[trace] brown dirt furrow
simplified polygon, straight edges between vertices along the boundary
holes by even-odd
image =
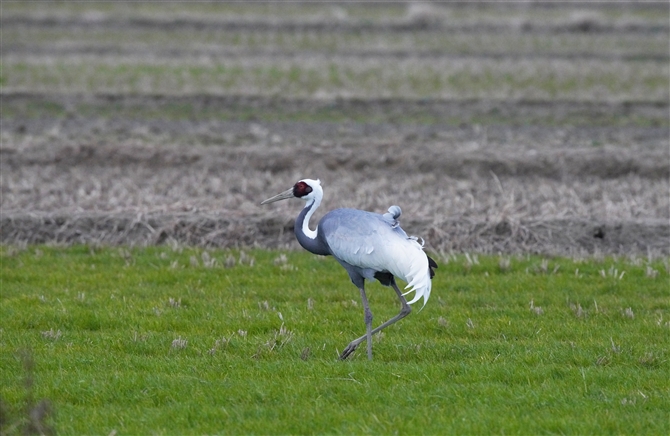
[[[4,244],[67,244],[148,245],[173,243],[210,247],[239,247],[298,248],[293,235],[293,221],[269,215],[235,216],[184,214],[103,214],[87,213],[71,215],[20,213],[0,216],[0,242]],[[430,250],[446,252],[523,253],[578,255],[607,254],[643,254],[670,255],[670,223],[663,221],[633,222],[615,222],[572,219],[519,221],[515,223],[504,219],[496,222],[452,219],[438,222],[405,221],[402,226],[410,233],[424,236]]]
[[[193,124],[201,121],[245,119],[249,121],[261,122],[266,117],[278,118],[281,113],[284,119],[306,120],[320,130],[319,116],[336,120],[341,128],[341,122],[365,122],[372,119],[375,124],[392,123],[394,129],[402,129],[404,124],[439,124],[451,126],[455,123],[511,124],[515,128],[536,125],[544,128],[566,124],[573,126],[604,126],[611,127],[637,125],[641,119],[651,126],[667,126],[670,109],[668,102],[631,101],[618,102],[558,100],[436,99],[368,98],[331,98],[317,99],[238,95],[185,95],[151,94],[136,95],[120,93],[72,94],[17,92],[2,92],[0,102],[4,113],[3,126],[6,130],[23,129],[36,118],[59,117],[49,120],[48,128],[57,120],[65,129],[71,122],[78,131],[83,127],[76,121],[91,122],[83,114],[93,117],[109,118],[118,123],[120,128],[130,129],[139,123],[151,125],[163,119],[167,121],[155,128],[184,130],[183,121]]]
[[[525,177],[539,176],[544,178],[560,180],[569,177],[613,179],[631,175],[652,179],[667,179],[670,175],[670,164],[667,150],[626,149],[610,147],[601,147],[589,149],[542,149],[530,151],[497,150],[493,149],[455,150],[438,141],[413,145],[409,150],[404,142],[375,142],[365,141],[342,146],[313,147],[309,143],[300,148],[291,145],[268,148],[261,146],[211,148],[170,146],[126,145],[99,143],[53,146],[47,152],[40,146],[19,151],[6,147],[0,148],[1,166],[8,172],[21,167],[57,166],[65,169],[77,166],[87,168],[136,165],[153,169],[188,167],[192,166],[221,171],[238,169],[242,165],[247,169],[279,175],[302,167],[317,166],[323,173],[347,169],[361,171],[374,167],[383,168],[385,172],[408,173],[418,171],[424,173],[442,173],[454,178],[489,177],[492,172],[498,176]]]
[[[669,54],[657,53],[607,53],[593,52],[571,53],[539,52],[487,52],[467,53],[451,52],[435,49],[425,50],[417,49],[409,50],[387,49],[357,49],[339,50],[335,53],[309,50],[284,50],[275,48],[259,49],[241,49],[225,47],[208,48],[192,47],[182,49],[127,46],[121,47],[102,45],[76,45],[72,46],[16,43],[18,44],[4,44],[0,49],[0,55],[43,56],[72,56],[76,55],[106,57],[112,56],[133,57],[141,57],[154,59],[201,59],[205,57],[217,60],[222,59],[255,58],[284,60],[293,58],[302,59],[327,59],[332,62],[347,62],[358,59],[382,59],[386,58],[401,59],[411,58],[423,61],[444,58],[454,61],[470,59],[519,60],[545,60],[549,61],[562,60],[578,61],[587,60],[638,62],[646,61],[659,62],[668,62]]]
[[[626,33],[650,33],[669,32],[670,26],[657,23],[651,26],[646,23],[633,21],[617,23],[613,23],[587,17],[544,23],[537,23],[527,20],[512,20],[498,24],[487,22],[461,23],[441,19],[440,16],[419,15],[402,19],[373,21],[363,20],[352,21],[325,19],[267,19],[263,18],[207,19],[183,17],[179,18],[155,18],[149,17],[121,18],[100,16],[95,18],[17,15],[0,18],[0,27],[24,26],[41,27],[94,28],[107,27],[115,29],[135,28],[159,31],[182,30],[223,30],[231,32],[373,32],[381,31],[392,32],[441,32],[494,33],[513,32],[536,33]]]

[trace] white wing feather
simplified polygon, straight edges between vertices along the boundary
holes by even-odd
[[[335,257],[353,266],[374,271],[387,271],[408,284],[404,289],[409,289],[405,294],[415,292],[413,299],[407,303],[412,304],[423,298],[425,307],[431,292],[431,284],[428,259],[416,238],[408,237],[398,224],[392,222],[382,215],[353,209],[338,209],[326,214],[319,224],[319,228]]]

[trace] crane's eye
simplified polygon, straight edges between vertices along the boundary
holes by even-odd
[[[307,195],[312,192],[312,188],[306,183],[302,181],[296,183],[293,188],[293,192],[294,196],[299,198],[304,196]]]

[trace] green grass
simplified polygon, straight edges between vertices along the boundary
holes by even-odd
[[[670,305],[667,260],[650,262],[640,259],[575,260],[562,258],[512,257],[508,266],[497,257],[452,256],[442,260],[428,306],[388,329],[374,343],[374,361],[369,362],[361,350],[349,361],[337,361],[337,352],[365,329],[358,293],[334,260],[297,252],[282,253],[270,251],[237,252],[165,247],[125,249],[80,246],[71,248],[28,247],[24,250],[2,248],[0,316],[0,395],[14,423],[27,403],[21,350],[30,350],[34,363],[34,399],[48,398],[56,411],[51,423],[60,434],[106,434],[114,430],[124,434],[377,433],[443,434],[464,433],[578,433],[669,434],[667,411],[670,407]],[[392,316],[398,310],[393,292],[375,283],[367,286],[376,323]]]
[[[668,98],[668,68],[656,63],[640,62],[624,64],[618,61],[584,63],[533,61],[508,62],[502,65],[495,61],[476,59],[453,63],[442,60],[433,62],[389,61],[369,62],[348,60],[339,64],[328,61],[300,60],[275,63],[260,61],[252,66],[231,61],[216,65],[196,65],[164,63],[144,64],[140,59],[133,61],[106,62],[69,60],[48,61],[48,66],[43,62],[24,62],[17,59],[4,61],[2,74],[5,79],[3,90],[11,91],[78,93],[183,94],[239,94],[310,98],[321,93],[332,96],[353,95],[363,98],[438,98],[461,99],[485,98],[500,99],[569,99],[581,101],[598,100],[597,96],[604,90],[612,100],[638,100],[665,102]]]
[[[168,33],[147,29],[128,28],[122,29],[92,27],[84,30],[80,28],[8,27],[2,29],[3,45],[10,46],[54,47],[56,54],[59,47],[87,47],[123,53],[139,50],[154,51],[158,48],[190,52],[217,47],[239,51],[265,49],[280,52],[312,51],[321,53],[336,54],[340,51],[347,53],[374,52],[381,54],[388,52],[429,52],[471,56],[496,54],[501,55],[553,56],[572,55],[589,55],[595,58],[606,56],[624,56],[638,60],[668,58],[666,33],[642,33],[618,35],[614,39],[611,34],[568,34],[476,33],[415,32],[406,34],[381,30],[373,32],[316,32],[310,33],[287,31],[259,32],[247,31],[200,31],[173,29]]]

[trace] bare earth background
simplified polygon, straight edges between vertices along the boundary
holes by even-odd
[[[240,4],[194,3],[2,3],[0,52],[1,56],[0,239],[3,244],[48,243],[139,244],[182,243],[216,246],[297,247],[291,225],[301,206],[297,201],[261,207],[260,201],[289,187],[302,177],[320,178],[326,191],[323,211],[342,206],[384,212],[392,203],[401,206],[403,228],[425,238],[430,250],[583,255],[590,254],[670,254],[669,7],[667,3],[437,4],[302,3]]]

